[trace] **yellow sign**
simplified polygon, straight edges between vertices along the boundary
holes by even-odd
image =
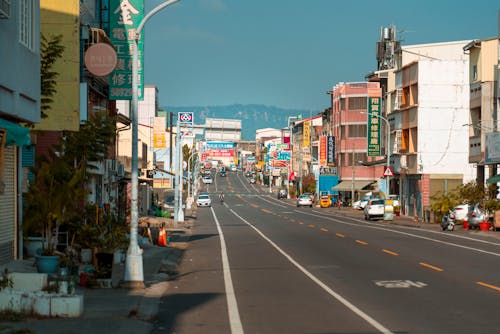
[[[303,123],[303,146],[307,146],[306,147],[310,146],[311,127],[311,121],[308,121]]]
[[[154,117],[153,132],[153,148],[157,148],[158,149],[162,148],[166,148],[165,132],[166,124],[166,117]]]

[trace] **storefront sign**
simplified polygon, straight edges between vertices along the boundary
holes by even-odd
[[[136,46],[135,39],[137,29],[144,16],[144,0],[110,0],[110,37],[111,41],[115,47],[117,55],[117,64],[115,70],[110,74],[109,83],[110,88],[109,97],[110,100],[132,100],[132,72],[133,50]],[[139,100],[143,99],[144,92],[143,79],[144,75],[143,66],[143,45],[144,35],[138,40],[138,96]]]
[[[367,129],[367,156],[381,156],[381,142],[380,127],[381,119],[377,116],[380,116],[380,98],[368,97],[368,106]]]

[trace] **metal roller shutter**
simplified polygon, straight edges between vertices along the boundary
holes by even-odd
[[[16,166],[15,162],[16,150],[16,146],[5,146],[3,155],[4,163],[3,165],[4,169],[3,173],[5,186],[5,190],[3,194],[0,194],[0,264],[8,263],[14,259],[14,237],[16,221],[15,218],[16,209],[15,192],[15,174]]]

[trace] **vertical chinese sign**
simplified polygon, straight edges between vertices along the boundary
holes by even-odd
[[[328,167],[332,167],[335,166],[335,137],[333,136],[327,136],[327,165]]]
[[[380,116],[380,98],[376,97],[368,97],[368,106],[367,129],[367,146],[368,156],[381,156],[381,139],[380,118],[377,116]]]
[[[153,132],[153,148],[158,149],[166,148],[165,132],[166,124],[166,117],[154,117]]]
[[[143,18],[144,14],[144,0],[110,0],[110,38],[116,50],[118,59],[116,67],[109,77],[109,100],[132,100],[132,72],[133,50],[136,46],[135,42],[136,30]],[[144,37],[141,37],[138,42],[138,96],[139,100],[143,100],[144,91],[143,80],[143,58],[144,54],[143,49],[143,43]]]
[[[327,136],[320,136],[319,139],[319,165],[323,167],[327,165]]]
[[[309,147],[310,145],[311,127],[311,121],[307,121],[303,123],[303,147]]]

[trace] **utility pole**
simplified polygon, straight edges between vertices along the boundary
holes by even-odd
[[[142,252],[138,244],[138,150],[138,81],[139,77],[138,72],[138,45],[142,30],[147,21],[155,14],[164,8],[178,1],[179,0],[169,0],[157,6],[142,19],[135,32],[132,63],[132,106],[131,110],[132,128],[132,150],[131,173],[131,208],[130,231],[130,240],[125,263],[125,269],[124,273],[123,286],[132,287],[144,287],[143,263]]]
[[[169,142],[170,144],[169,160],[170,166],[170,170],[172,170],[173,161],[172,163],[173,157],[172,143],[173,141],[173,112],[169,112],[169,116],[170,120],[169,124],[170,128],[170,134],[169,132],[170,140]]]

